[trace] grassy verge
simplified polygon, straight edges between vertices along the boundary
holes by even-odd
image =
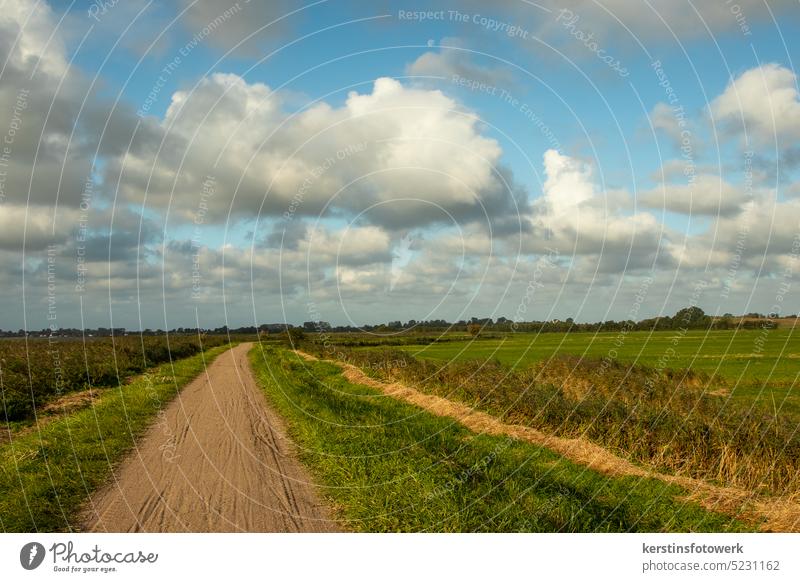
[[[231,346],[218,346],[197,355],[153,368],[126,385],[106,392],[93,406],[46,424],[39,430],[23,435],[0,447],[0,530],[8,532],[51,531],[72,531],[76,526],[77,513],[82,503],[110,476],[112,468],[134,444],[134,439],[143,433],[159,412],[177,395],[181,388],[193,379],[217,356]]]
[[[405,531],[465,532],[486,531],[576,532],[619,531],[738,531],[748,528],[743,523],[680,500],[685,491],[654,480],[607,477],[581,467],[545,449],[506,438],[477,435],[461,425],[385,396],[370,388],[346,382],[339,367],[325,362],[304,362],[291,352],[257,344],[249,355],[257,377],[271,402],[289,423],[291,435],[300,448],[302,461],[310,468],[349,529],[372,532]]]
[[[607,360],[559,356],[525,369],[512,369],[498,362],[478,360],[444,363],[415,358],[406,352],[391,349],[351,350],[340,347],[334,355],[362,368],[372,376],[385,381],[399,381],[420,390],[454,400],[485,411],[510,423],[527,425],[565,438],[584,437],[634,462],[649,465],[662,472],[681,474],[766,495],[793,496],[800,490],[800,432],[793,418],[755,406],[747,406],[727,394],[724,384],[700,371],[650,368]]]

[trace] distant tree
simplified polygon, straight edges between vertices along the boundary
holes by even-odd
[[[470,335],[474,337],[478,337],[480,334],[482,330],[482,326],[476,323],[471,323],[467,325],[467,331]]]
[[[673,318],[673,322],[677,328],[686,327],[700,327],[708,324],[710,320],[702,309],[696,306],[680,309]]]
[[[286,340],[290,344],[294,347],[306,339],[306,335],[303,329],[298,327],[287,327],[285,331],[282,335],[282,339]]]

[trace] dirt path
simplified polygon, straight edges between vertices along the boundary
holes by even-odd
[[[312,532],[336,531],[337,527],[322,504],[306,471],[295,458],[282,421],[270,408],[255,382],[247,357],[250,344],[242,344],[221,355],[168,406],[104,489],[95,494],[86,508],[85,529],[90,531],[129,532]]]
[[[769,501],[760,500],[747,491],[730,487],[717,486],[700,480],[678,475],[667,475],[640,467],[587,440],[552,436],[530,427],[505,423],[496,417],[461,404],[438,396],[424,393],[400,383],[384,383],[371,378],[355,365],[333,360],[326,360],[343,368],[343,375],[348,381],[378,389],[387,395],[407,402],[439,416],[453,418],[474,432],[498,436],[508,436],[547,448],[573,461],[601,473],[613,476],[631,476],[656,479],[682,487],[689,492],[688,499],[714,511],[722,511],[753,522],[761,522],[761,529],[767,531],[790,532],[800,532],[800,505],[797,501],[777,499]],[[317,360],[315,356],[299,351],[295,352],[306,360]]]

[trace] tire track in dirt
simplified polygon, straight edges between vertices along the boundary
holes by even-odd
[[[84,511],[83,530],[103,532],[328,532],[339,530],[318,495],[308,473],[296,458],[283,421],[270,407],[256,383],[246,355],[252,344],[242,344],[222,354],[197,378],[187,385],[157,419],[132,453],[115,472],[108,484],[91,498]]]
[[[761,500],[749,492],[737,488],[719,486],[691,477],[664,474],[638,466],[585,439],[556,437],[527,426],[504,423],[496,417],[474,409],[466,405],[434,395],[424,393],[400,383],[384,383],[369,377],[360,368],[348,363],[332,360],[324,360],[342,367],[344,377],[351,382],[378,389],[388,396],[399,399],[439,416],[452,418],[474,432],[496,436],[508,436],[549,449],[572,461],[604,474],[619,477],[629,476],[658,479],[664,482],[682,487],[688,491],[687,500],[695,502],[712,511],[721,511],[758,525],[765,531],[790,532],[800,532],[800,504],[791,499]],[[307,360],[314,361],[316,357],[298,350],[296,354]]]

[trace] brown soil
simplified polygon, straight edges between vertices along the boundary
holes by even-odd
[[[601,473],[613,476],[632,476],[644,478],[653,478],[685,488],[688,493],[687,499],[697,503],[710,510],[724,512],[758,525],[765,531],[800,532],[800,504],[793,500],[778,499],[765,501],[755,497],[752,493],[734,488],[717,486],[704,481],[683,476],[662,474],[636,465],[585,439],[571,439],[552,436],[530,427],[505,423],[493,416],[473,409],[463,404],[437,396],[423,393],[399,383],[383,383],[369,377],[359,368],[350,364],[331,361],[343,368],[343,374],[348,381],[379,389],[386,395],[403,400],[439,416],[453,418],[474,432],[500,436],[508,436],[547,448],[575,462]],[[303,358],[313,361],[317,358],[308,354],[297,352]]]
[[[339,529],[321,501],[309,476],[297,460],[280,417],[270,409],[263,394],[257,387],[247,357],[250,344],[242,344],[221,355],[163,411],[132,453],[115,472],[108,485],[93,496],[84,511],[84,530],[105,532],[329,532]]]

